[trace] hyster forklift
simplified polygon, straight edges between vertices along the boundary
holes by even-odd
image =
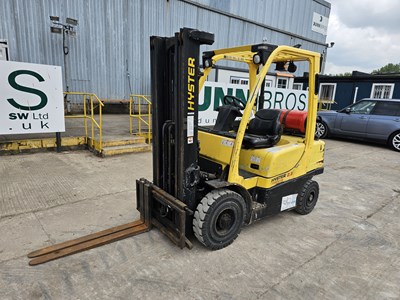
[[[183,28],[172,37],[150,37],[152,95],[153,171],[153,182],[143,178],[136,181],[137,207],[141,215],[140,220],[67,242],[32,252],[28,256],[34,259],[29,264],[34,265],[147,231],[153,226],[157,227],[181,248],[193,246],[187,237],[193,233],[202,244],[212,250],[224,248],[235,240],[243,227],[265,217],[289,210],[302,214],[309,214],[316,204],[319,193],[318,183],[312,180],[313,176],[323,172],[324,152],[324,142],[315,139],[318,86],[317,82],[320,65],[320,54],[290,46],[278,46],[265,43],[204,52],[199,62],[200,44],[212,45],[214,41],[214,34],[187,28]],[[265,78],[270,67],[295,62],[307,62],[309,67],[308,116],[299,123],[299,130],[289,130],[285,126],[288,113],[277,109],[263,109]],[[212,69],[221,59],[248,64],[249,94],[247,101],[230,95],[224,96],[222,105],[218,107],[218,115],[214,126],[208,127],[198,127],[198,103],[199,93]]]

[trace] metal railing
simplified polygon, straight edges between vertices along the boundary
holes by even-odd
[[[102,108],[104,105],[100,99],[93,93],[77,92],[64,92],[64,95],[75,95],[83,97],[83,115],[66,115],[65,118],[83,118],[84,122],[85,136],[85,142],[92,148],[99,152],[103,151],[102,150]],[[90,121],[91,125],[91,133],[90,144],[88,144],[89,137],[88,120]],[[96,121],[94,112],[98,105],[99,111],[98,116],[98,121]],[[95,132],[96,128],[98,131],[98,143],[95,142]]]
[[[136,135],[145,137],[148,143],[150,143],[152,135],[151,128],[151,106],[152,104],[150,100],[148,95],[143,95],[131,94],[129,100],[129,105],[130,127],[130,133]],[[137,132],[133,132],[133,118],[136,118],[138,123],[137,126]],[[147,130],[142,128],[142,126],[147,126]],[[137,108],[137,113],[136,111]]]

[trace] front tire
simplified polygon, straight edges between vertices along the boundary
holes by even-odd
[[[393,133],[390,137],[388,141],[389,146],[394,150],[396,151],[400,151],[400,131],[396,131],[398,132]]]
[[[321,121],[317,121],[316,125],[316,129],[315,136],[316,138],[320,138],[322,139],[327,137],[329,132],[329,130],[325,122]]]
[[[221,249],[231,244],[236,239],[240,232],[245,219],[246,209],[245,201],[241,195],[233,191],[226,189],[216,189],[207,194],[198,205],[193,220],[193,230],[196,237],[203,245],[212,250],[216,250]]]
[[[297,199],[295,211],[300,214],[305,215],[310,213],[314,208],[318,200],[319,192],[319,186],[317,182],[312,180],[308,180],[303,187],[302,191],[301,192],[297,197]]]

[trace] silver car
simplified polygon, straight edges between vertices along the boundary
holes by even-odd
[[[339,111],[322,111],[318,112],[316,133],[316,137],[321,138],[332,136],[351,138],[354,139],[367,140],[380,143],[384,143],[396,151],[400,151],[400,99],[363,99]]]

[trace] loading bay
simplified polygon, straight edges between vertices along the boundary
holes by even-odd
[[[400,299],[400,154],[384,147],[340,140],[326,140],[325,173],[314,178],[321,184],[319,202],[311,214],[303,216],[289,211],[264,220],[243,229],[237,240],[230,246],[218,251],[209,251],[192,238],[194,248],[180,250],[156,229],[147,233],[34,267],[28,266],[27,253],[42,247],[129,222],[138,218],[135,199],[135,180],[143,177],[152,179],[151,152],[103,158],[96,157],[88,151],[53,152],[0,156],[0,299]]]

